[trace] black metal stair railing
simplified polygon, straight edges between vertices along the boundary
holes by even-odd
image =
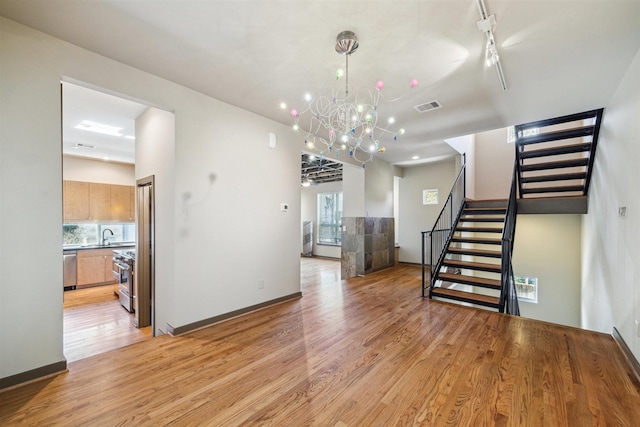
[[[516,162],[514,169],[511,188],[507,208],[502,238],[501,277],[500,310],[502,312],[519,316],[520,312],[515,284],[512,262],[512,258],[517,214],[517,187],[518,175]]]
[[[445,254],[453,233],[454,227],[464,207],[466,194],[466,165],[465,156],[463,156],[463,164],[450,193],[431,231],[422,231],[422,295],[424,298],[427,287],[430,291],[435,284],[437,272],[441,267]],[[429,279],[427,282],[426,273],[426,268],[427,260],[429,267]]]

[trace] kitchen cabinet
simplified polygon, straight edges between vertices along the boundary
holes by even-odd
[[[114,185],[110,185],[110,194],[111,198],[110,205],[110,217],[112,221],[130,222],[133,221],[131,197],[133,186]]]
[[[64,219],[65,223],[88,221],[99,222],[133,222],[135,218],[135,187],[131,186],[84,182],[64,180],[63,191]]]
[[[134,186],[130,186],[130,216],[132,221],[135,221],[136,209],[135,197],[136,191],[136,187]]]
[[[64,219],[69,221],[80,220],[89,220],[89,183],[85,182],[71,181],[64,181],[63,190]]]
[[[113,249],[90,249],[77,252],[77,287],[112,283],[116,281],[112,273],[112,267]]]
[[[110,220],[111,216],[111,209],[110,184],[93,183],[89,183],[90,207],[89,209],[90,213],[90,219],[98,221],[101,220]]]

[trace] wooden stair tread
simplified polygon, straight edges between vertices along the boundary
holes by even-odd
[[[473,237],[475,238],[467,237],[453,236],[451,240],[451,241],[456,242],[470,243],[483,244],[490,244],[501,245],[502,241],[501,239],[481,238]]]
[[[503,229],[504,228],[494,227],[474,227],[458,226],[460,227],[456,227],[455,231],[460,232],[472,232],[493,233],[502,233]]]
[[[480,256],[484,257],[497,258],[501,258],[502,254],[501,251],[496,251],[480,249],[470,248],[459,248],[449,247],[447,250],[448,253],[458,255]]]
[[[581,180],[586,178],[586,172],[580,172],[576,173],[554,174],[532,176],[524,176],[519,179],[523,183],[545,182],[552,181],[575,180]]]
[[[534,171],[556,169],[572,167],[582,167],[588,165],[589,159],[587,158],[581,158],[577,159],[573,159],[551,162],[545,162],[529,164],[520,165],[520,170],[524,172],[527,171]]]
[[[501,265],[499,264],[484,263],[464,261],[457,260],[445,259],[442,264],[445,266],[455,267],[463,269],[469,269],[483,271],[499,273],[501,272]]]
[[[502,222],[502,224],[505,220],[504,216],[500,217],[489,217],[483,216],[475,217],[463,215],[460,218],[460,222]]]
[[[539,187],[523,188],[521,191],[522,194],[545,193],[571,192],[575,191],[580,192],[584,191],[584,185],[577,185],[575,186],[567,186],[545,187]]]
[[[519,145],[527,145],[545,142],[555,141],[567,139],[583,137],[593,135],[595,126],[590,125],[588,126],[584,126],[550,132],[541,133],[525,137],[517,138],[515,142]]]
[[[432,289],[432,295],[438,297],[447,298],[491,307],[495,308],[499,308],[500,301],[498,297],[460,291],[452,289],[442,288],[437,287]]]
[[[470,276],[459,274],[445,273],[441,272],[437,274],[437,279],[450,282],[457,283],[467,284],[473,286],[479,286],[488,288],[493,289],[500,290],[501,286],[500,280],[486,278],[482,277]]]

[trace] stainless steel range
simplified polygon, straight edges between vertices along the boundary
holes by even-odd
[[[128,311],[132,313],[134,312],[134,305],[133,301],[134,295],[134,276],[135,254],[135,250],[113,250],[113,273],[118,283],[118,294],[121,305]]]

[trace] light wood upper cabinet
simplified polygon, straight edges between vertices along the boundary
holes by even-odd
[[[130,190],[130,216],[132,221],[135,221],[136,208],[135,197],[136,191],[136,187],[131,185]]]
[[[64,181],[63,190],[64,222],[71,222],[93,221],[100,222],[133,222],[135,218],[135,186],[129,186],[73,181]]]
[[[110,185],[111,197],[111,211],[110,216],[111,220],[128,222],[133,221],[131,205],[131,192],[132,188],[131,186],[115,185]]]
[[[91,183],[89,184],[90,202],[90,220],[111,220],[111,211],[110,184]]]
[[[65,220],[89,220],[89,183],[74,181],[65,181],[63,187],[63,195],[64,217]]]

